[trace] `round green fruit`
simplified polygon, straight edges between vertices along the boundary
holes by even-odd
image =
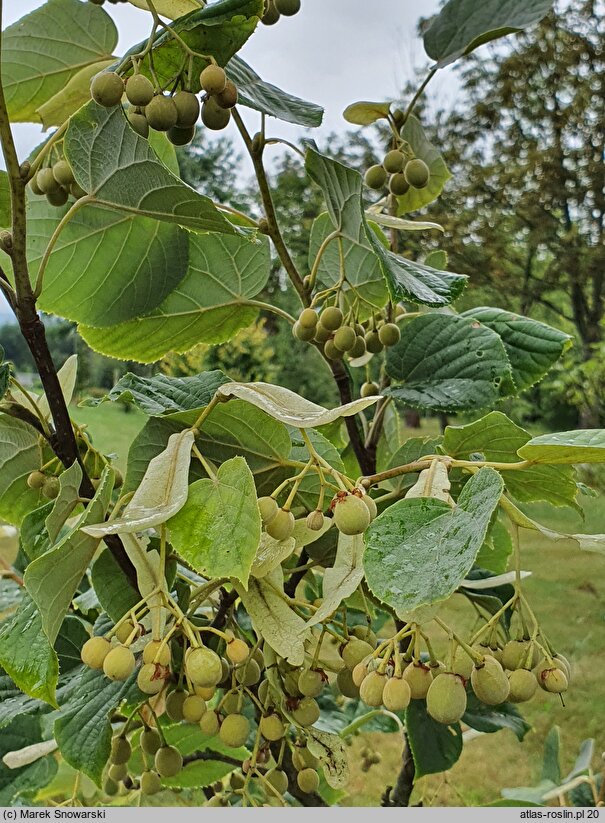
[[[316,769],[318,767],[319,763],[318,759],[313,755],[311,753],[306,746],[296,746],[292,753],[292,763],[297,771],[301,771],[306,768]]]
[[[393,323],[387,323],[379,329],[379,339],[383,346],[388,347],[394,346],[400,341],[401,335],[399,327]]]
[[[183,707],[188,695],[186,691],[178,689],[171,692],[166,699],[166,713],[170,719],[176,722],[180,722],[184,720]]]
[[[474,665],[473,661],[463,648],[459,646],[456,651],[452,667],[452,672],[462,677],[467,681],[470,679]]]
[[[284,737],[286,730],[285,726],[279,715],[275,714],[269,714],[261,718],[259,725],[260,731],[265,739],[271,742],[275,742],[282,739]]]
[[[161,131],[166,132],[175,127],[178,119],[178,112],[175,104],[172,98],[158,93],[145,108],[145,116],[150,127],[157,131]]]
[[[261,678],[261,672],[260,667],[256,660],[252,658],[234,670],[237,682],[246,687],[250,687],[257,684]]]
[[[284,16],[294,16],[301,10],[301,0],[274,0],[275,7],[280,14]]]
[[[512,640],[506,643],[502,651],[501,662],[502,666],[506,669],[513,671],[520,668],[525,665],[529,649],[529,645],[527,641]]]
[[[484,655],[484,664],[480,666],[475,665],[471,675],[471,682],[473,690],[478,699],[487,705],[499,705],[507,700],[510,690],[510,686],[509,681],[500,663],[491,655]]]
[[[156,771],[161,777],[168,778],[176,776],[181,771],[183,764],[183,759],[179,750],[173,746],[162,746],[156,753],[154,762]]]
[[[104,661],[111,649],[111,645],[109,641],[102,637],[95,636],[85,642],[81,650],[81,658],[83,663],[90,668],[96,670],[102,670]]]
[[[316,792],[319,787],[319,774],[313,769],[307,768],[300,771],[297,776],[297,783],[299,788],[303,793],[308,794]]]
[[[374,651],[374,646],[364,640],[352,638],[341,648],[340,655],[346,667],[352,671]]]
[[[206,702],[200,697],[196,695],[189,695],[185,700],[182,706],[182,714],[185,721],[189,723],[199,723],[199,722],[206,711]]]
[[[142,111],[138,110],[129,109],[127,113],[127,118],[130,125],[135,132],[144,139],[147,139],[149,135],[149,124],[145,115]]]
[[[358,334],[356,338],[355,344],[351,350],[349,351],[349,355],[352,359],[356,359],[362,357],[366,354],[366,346],[364,337]]]
[[[353,494],[347,494],[345,498],[336,497],[333,509],[335,525],[342,534],[349,535],[355,535],[364,533],[370,524],[370,514],[367,507],[360,498]]]
[[[250,731],[250,724],[248,720],[244,715],[238,714],[231,714],[226,717],[220,727],[219,733],[219,737],[222,743],[230,748],[238,748],[245,745]]]
[[[42,194],[47,194],[53,191],[57,191],[59,189],[59,185],[54,176],[52,168],[43,168],[37,172],[36,179],[36,183],[39,190]]]
[[[430,667],[420,662],[412,662],[406,668],[403,673],[403,677],[408,683],[410,687],[412,699],[425,699],[429,689],[433,681],[432,675]]]
[[[121,645],[117,645],[110,650],[104,660],[103,665],[103,671],[108,678],[114,681],[126,681],[134,671],[136,662],[132,651],[128,648]]]
[[[150,103],[154,96],[154,87],[151,81],[143,75],[139,74],[135,74],[127,79],[125,88],[127,100],[134,106],[139,107],[145,107]]]
[[[405,710],[411,701],[411,689],[409,683],[401,677],[393,677],[388,679],[384,687],[383,696],[383,703],[386,709],[396,712]]]
[[[186,655],[185,660],[185,667],[187,675],[193,685],[205,687],[215,687],[222,679],[222,665],[220,657],[213,651],[205,647],[199,647],[194,649],[190,649]]]
[[[538,681],[541,688],[549,693],[560,694],[566,692],[568,688],[568,680],[564,671],[560,667],[544,668],[540,673]]]
[[[219,107],[223,109],[233,109],[237,104],[239,95],[238,94],[238,90],[236,86],[232,81],[228,79],[225,89],[220,93],[214,96],[214,100]]]
[[[225,129],[229,124],[231,117],[230,110],[224,109],[218,105],[214,98],[210,98],[203,103],[201,113],[202,121],[206,127],[212,130],[219,131]]]
[[[292,714],[297,724],[303,727],[311,726],[320,718],[320,709],[315,699],[310,697],[305,697],[300,700],[297,707],[293,710]]]
[[[52,170],[53,175],[57,183],[64,188],[68,188],[74,180],[73,172],[69,163],[65,160],[59,160],[53,165]]]
[[[158,793],[161,789],[161,780],[157,772],[149,770],[142,773],[140,781],[140,786],[142,794],[147,795],[153,795]]]
[[[306,519],[306,524],[307,528],[313,531],[321,531],[325,523],[325,519],[323,514],[320,510],[316,510],[309,513]]]
[[[426,187],[430,179],[430,170],[426,163],[420,159],[414,159],[407,162],[404,171],[405,179],[409,185],[417,189],[421,189]]]
[[[273,0],[267,0],[266,5],[266,9],[261,21],[264,25],[271,26],[278,22],[281,16],[274,4]]]
[[[295,519],[293,513],[280,508],[278,513],[266,526],[267,533],[276,540],[280,541],[287,540],[292,534],[295,524]]]
[[[365,494],[360,498],[369,511],[371,522],[375,519],[378,513],[377,506],[374,500],[367,494]]]
[[[46,481],[46,475],[42,472],[37,470],[30,473],[27,479],[27,485],[32,489],[37,490],[41,489],[44,485]]]
[[[366,382],[361,386],[360,393],[361,398],[365,398],[378,395],[380,391],[379,387],[376,383],[372,382]]]
[[[49,192],[45,195],[49,204],[56,207],[60,207],[66,204],[68,200],[69,196],[68,191],[62,188],[59,188],[54,191]]]
[[[513,703],[519,703],[526,702],[532,699],[536,692],[538,687],[538,682],[533,672],[525,669],[517,669],[509,672],[508,677],[510,690],[508,700]]]
[[[384,689],[387,681],[386,675],[374,671],[368,673],[361,684],[360,689],[360,699],[370,707],[377,707],[382,705]]]
[[[111,796],[115,796],[119,791],[119,785],[113,780],[108,776],[103,782],[103,791],[106,795]]]
[[[171,653],[169,644],[156,640],[151,640],[146,645],[143,650],[142,658],[144,663],[158,663],[165,667],[169,667],[171,660]]]
[[[458,722],[465,713],[467,705],[467,695],[463,678],[453,673],[446,672],[440,674],[434,679],[429,688],[426,697],[427,712],[437,722],[448,725]]]
[[[343,352],[349,352],[355,345],[357,337],[355,329],[349,326],[341,326],[335,333],[333,341],[336,348]]]
[[[331,360],[342,360],[344,357],[344,352],[337,348],[332,339],[326,341],[324,348],[324,353],[327,358]]]
[[[162,744],[161,736],[156,729],[147,728],[141,733],[140,742],[141,748],[146,754],[155,755]]]
[[[295,338],[303,342],[310,342],[315,336],[316,331],[315,328],[308,328],[301,325],[300,321],[297,321],[294,325],[292,331]]]
[[[379,334],[377,331],[373,330],[366,333],[365,338],[365,343],[367,351],[373,354],[377,354],[383,351],[383,345],[380,341]]]
[[[115,764],[111,765],[108,771],[108,775],[110,779],[118,783],[125,779],[128,775],[128,769],[126,764]]]
[[[211,95],[219,94],[225,90],[227,82],[227,75],[223,68],[217,65],[211,64],[204,69],[200,75],[200,85],[205,92]]]
[[[345,666],[338,672],[336,680],[337,685],[340,691],[343,696],[354,699],[359,698],[359,688],[354,681],[352,672]]]
[[[321,312],[320,321],[323,327],[331,331],[335,331],[341,327],[344,318],[341,310],[337,307],[327,307]]]
[[[284,795],[288,789],[288,778],[286,773],[275,767],[266,773],[265,778],[276,791],[280,795]]]
[[[132,749],[128,740],[125,737],[119,736],[112,738],[110,754],[110,762],[117,765],[126,764],[132,755]]]
[[[153,695],[158,694],[164,687],[168,674],[168,670],[159,664],[149,663],[142,666],[139,671],[137,677],[137,684],[139,688],[144,694]]]
[[[377,636],[373,630],[371,629],[369,625],[356,625],[351,630],[351,634],[357,639],[365,641],[373,648],[376,646],[377,640]],[[369,496],[362,498],[366,503],[366,497],[370,500]]]
[[[383,189],[387,181],[388,177],[385,168],[381,165],[374,165],[367,170],[364,177],[365,183],[370,189],[377,190]]]
[[[389,183],[389,192],[396,197],[403,196],[408,192],[410,187],[404,173],[400,172],[391,176]]]
[[[124,90],[124,83],[121,77],[115,72],[103,72],[93,76],[90,89],[92,97],[96,103],[106,108],[110,108],[118,105],[121,101]]]
[[[199,722],[200,730],[209,737],[214,737],[218,732],[220,726],[218,716],[214,710],[210,710],[203,715]]]
[[[329,329],[327,329],[319,322],[315,331],[315,335],[314,340],[318,342],[323,344],[330,340],[332,333]]]
[[[319,317],[317,312],[313,309],[309,308],[305,308],[300,314],[298,320],[300,326],[306,329],[310,329],[315,330],[319,321]]]
[[[405,156],[400,150],[392,150],[386,154],[383,163],[384,169],[390,174],[396,174],[402,172],[405,162]]]
[[[307,669],[301,672],[298,679],[298,689],[303,696],[310,697],[317,697],[323,689],[324,683],[324,679],[321,672]]]
[[[248,658],[250,651],[248,645],[245,641],[238,638],[234,638],[228,642],[226,649],[226,654],[229,660],[235,665],[239,665],[245,662]]]
[[[258,499],[258,505],[261,518],[264,524],[270,523],[276,516],[280,510],[279,506],[275,499],[267,496]]]
[[[180,129],[190,129],[194,127],[199,119],[200,111],[200,104],[197,96],[192,92],[181,90],[172,97],[177,110],[177,120],[176,127]]]
[[[191,143],[195,136],[195,127],[181,127],[175,126],[167,131],[167,138],[172,145],[179,147],[187,145]]]

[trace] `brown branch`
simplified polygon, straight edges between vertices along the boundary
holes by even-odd
[[[201,762],[215,761],[224,763],[238,768],[242,766],[242,761],[228,755],[207,749],[203,751],[199,750],[183,758],[183,766],[185,767],[191,763],[203,761]]]
[[[384,807],[409,807],[410,801],[414,786],[415,774],[415,767],[413,758],[406,735],[404,732],[403,736],[404,744],[402,756],[402,765],[395,786],[387,788],[383,796],[381,805]]]
[[[354,452],[363,474],[370,475],[376,471],[376,463],[375,452],[365,449],[364,438],[357,416],[345,417],[345,423]],[[330,361],[331,368],[339,393],[342,405],[345,405],[353,401],[351,379],[347,368],[342,361]]]
[[[227,592],[224,588],[220,588],[220,596],[219,607],[215,616],[211,624],[212,628],[220,629],[225,626],[228,612],[237,600],[238,596],[237,592],[234,590]]]

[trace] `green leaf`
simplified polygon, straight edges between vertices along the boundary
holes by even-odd
[[[58,767],[55,757],[48,755],[30,764],[14,769],[10,769],[2,762],[2,758],[8,753],[40,742],[42,737],[39,718],[22,716],[17,718],[5,728],[0,736],[0,805],[8,807],[15,803],[20,806],[18,799],[25,792],[32,793],[46,785],[53,779]]]
[[[313,128],[321,125],[324,111],[322,107],[296,97],[261,79],[251,67],[237,55],[231,59],[226,67],[227,75],[237,85],[239,96],[239,104],[289,123]]]
[[[247,592],[242,585],[236,583],[235,587],[258,635],[279,655],[295,666],[301,666],[305,656],[304,639],[306,628],[304,620],[295,613],[278,592],[283,592],[283,577],[281,569],[277,569],[262,579],[250,578]]]
[[[341,602],[350,596],[356,591],[364,577],[363,557],[365,548],[363,535],[348,536],[340,533],[338,540],[338,546],[334,566],[325,570],[323,578],[322,604],[308,621],[306,625],[310,627],[325,620],[340,606]]]
[[[318,758],[323,768],[326,780],[331,787],[336,789],[343,788],[348,784],[350,777],[347,751],[343,740],[338,735],[316,729],[312,727],[307,730],[306,740],[308,749],[314,756]]]
[[[45,270],[40,305],[44,310],[77,322],[108,326],[125,322],[155,309],[181,283],[187,272],[187,234],[177,226],[139,215],[134,211],[115,211],[99,205],[86,205],[76,212],[59,234]],[[28,205],[28,257],[32,279],[36,276],[51,237],[69,206],[58,209],[47,202],[46,198],[31,196]]]
[[[71,77],[68,83],[36,110],[45,131],[52,126],[60,126],[75,112],[90,100],[90,87],[93,76],[107,69],[115,63],[115,58],[103,59],[84,67]]]
[[[475,562],[478,567],[487,570],[496,574],[503,574],[508,567],[508,561],[513,551],[513,547],[511,535],[506,527],[500,520],[496,519],[491,525],[483,545],[480,550]]]
[[[154,7],[159,15],[173,20],[199,8],[197,0],[155,0]],[[149,11],[149,6],[146,0],[127,0],[134,6],[145,11]]]
[[[532,531],[536,531],[549,540],[554,542],[569,541],[574,544],[576,549],[603,554],[605,551],[605,534],[570,534],[562,533],[552,530],[533,520],[526,515],[509,500],[506,498],[502,498],[501,503],[502,507],[512,521],[521,527]]]
[[[71,165],[77,182],[87,192],[91,202],[122,211],[178,224],[194,230],[234,234],[240,232],[218,210],[210,199],[198,193],[184,183],[161,163],[148,141],[138,135],[130,126],[121,107],[106,109],[92,101],[73,116],[64,139],[65,156]]]
[[[104,550],[92,566],[91,575],[91,582],[103,609],[115,623],[139,602],[140,596],[130,584],[113,557],[110,551]]]
[[[427,55],[437,62],[437,69],[446,66],[462,56],[468,54],[480,46],[493,40],[522,30],[538,22],[547,15],[553,5],[551,0],[485,0],[479,5],[473,0],[450,0],[433,19],[424,34],[424,44]]]
[[[124,485],[124,493],[135,491],[141,483],[150,461],[165,449],[170,436],[183,430],[183,425],[176,422],[159,418],[150,418],[142,428],[131,444],[128,454],[127,470]]]
[[[20,536],[20,546],[29,560],[33,560],[40,556],[50,549],[52,545],[46,526],[46,519],[52,511],[54,503],[51,501],[35,509],[25,516],[21,524],[19,536]]]
[[[398,216],[420,210],[437,199],[452,176],[443,159],[438,149],[430,143],[420,122],[414,115],[410,115],[401,132],[401,138],[410,145],[416,157],[422,160],[428,165],[430,172],[430,178],[426,187],[422,189],[411,187],[405,195],[397,198],[398,204]]]
[[[488,706],[477,699],[473,693],[469,691],[468,696],[467,709],[462,721],[471,728],[484,733],[493,733],[503,729],[510,729],[521,743],[527,734],[531,729],[531,725],[527,723],[513,704],[505,703],[498,706]]]
[[[483,455],[486,460],[499,463],[519,463],[518,450],[531,440],[530,434],[518,426],[501,412],[492,412],[484,417],[465,426],[450,426],[446,428],[443,444],[445,452],[455,458],[468,460],[475,453]],[[570,467],[543,465],[535,465],[522,470],[500,471],[508,491],[513,497],[523,502],[547,501],[557,506],[574,506],[577,494],[574,470]]]
[[[442,442],[442,437],[418,437],[410,438],[398,449],[392,455],[384,452],[384,448],[379,450],[379,461],[376,469],[381,472],[417,461],[426,456],[435,455]],[[413,486],[418,481],[418,472],[402,475],[387,483],[388,487],[397,490],[402,491]]]
[[[154,362],[170,351],[184,352],[201,342],[212,344],[224,342],[229,339],[239,330],[252,324],[258,315],[258,307],[245,305],[265,287],[270,273],[270,253],[266,238],[256,243],[243,238],[208,234],[210,235],[189,235],[189,267],[186,275],[176,288],[153,312],[136,320],[106,329],[83,326],[79,330],[91,347],[108,355],[146,362]]]
[[[445,412],[478,409],[494,405],[500,398],[502,384],[510,380],[510,368],[504,347],[499,336],[487,328],[459,316],[432,313],[417,317],[403,324],[400,343],[387,351],[386,367],[388,375],[396,381],[402,381],[403,385],[393,387],[384,391],[407,406]]]
[[[83,530],[88,524],[97,522],[105,516],[110,502],[114,479],[114,471],[106,467],[94,497],[72,530],[61,540],[57,546],[35,560],[27,567],[24,578],[25,586],[40,611],[44,631],[50,643],[54,643],[74,595],[98,547],[98,538],[89,537]]]
[[[360,319],[370,318],[374,309],[383,309],[388,299],[388,291],[379,259],[373,247],[364,237],[360,241],[344,238],[332,240],[323,252],[317,272],[317,283],[324,288],[330,288],[337,285],[340,279],[341,266],[340,261],[340,246],[342,250],[346,281],[343,285],[341,293],[349,306],[357,302]],[[312,270],[318,252],[323,242],[334,230],[331,218],[326,212],[317,217],[313,224],[309,244],[309,266]]]
[[[328,214],[332,225],[331,231],[338,230],[344,239],[343,247],[351,256],[348,269],[354,272],[364,266],[364,271],[358,273],[356,279],[363,284],[367,263],[364,259],[368,249],[373,250],[386,281],[393,300],[408,299],[421,303],[438,306],[445,305],[459,295],[466,283],[466,278],[460,275],[437,271],[421,264],[415,264],[391,254],[385,248],[376,232],[369,227],[364,213],[362,177],[357,171],[320,154],[312,148],[308,148],[306,155],[306,169],[312,180],[321,187],[325,197]],[[328,252],[333,256],[334,250],[329,245]],[[330,233],[322,225],[322,232]]]
[[[72,615],[68,615],[63,622],[55,642],[54,647],[58,656],[60,669],[62,674],[81,666],[81,650],[83,645],[90,637],[89,633],[80,619]]]
[[[466,311],[462,315],[476,320],[494,331],[501,337],[511,365],[513,379],[518,390],[523,391],[542,379],[559,359],[573,345],[573,337],[538,321],[503,310],[494,308],[482,307]]]
[[[447,726],[437,722],[427,714],[425,701],[412,700],[405,714],[406,730],[408,740],[414,761],[416,777],[448,771],[459,760],[463,747],[462,732],[459,723]]]
[[[79,502],[79,493],[82,476],[82,470],[77,462],[74,462],[71,467],[62,472],[59,478],[60,490],[45,521],[46,530],[51,543],[55,542],[61,530]]]
[[[92,398],[81,405],[91,406],[95,407],[105,402],[117,402],[134,405],[146,414],[152,416],[162,416],[191,426],[212,399],[219,386],[230,381],[226,374],[218,370],[214,370],[189,377],[173,377],[161,374],[157,374],[152,377],[144,377],[127,372],[103,398]]]
[[[43,630],[41,616],[35,604],[25,592],[20,605],[14,616],[0,627],[0,664],[6,671],[22,691],[51,705],[56,707],[55,692],[58,679],[58,658]]]
[[[378,598],[401,613],[409,612],[421,606],[433,604],[449,598],[469,572],[484,541],[491,518],[499,502],[503,489],[503,483],[499,473],[489,468],[481,468],[466,484],[453,511],[446,503],[429,498],[402,500],[390,507],[375,519],[366,533],[366,550],[364,562],[368,586]]]
[[[8,391],[10,380],[10,367],[8,363],[0,364],[0,402],[4,397]]]
[[[96,525],[90,525],[90,519],[83,529],[87,534],[100,539],[109,534],[128,534],[147,529],[164,523],[184,506],[188,490],[188,475],[194,436],[192,431],[186,430],[170,436],[165,450],[151,460],[139,487],[123,511],[121,516],[106,523],[97,521]]]
[[[49,0],[8,28],[3,33],[2,65],[3,83],[10,117],[13,122],[39,122],[38,108],[63,89],[76,74],[86,67],[110,58],[118,40],[117,30],[110,16],[97,5],[71,0]]]
[[[468,280],[467,276],[438,270],[426,265],[394,254],[386,249],[374,237],[372,244],[377,256],[381,262],[393,302],[404,300],[438,308],[450,304],[460,296],[466,287]]]
[[[176,32],[191,50],[197,54],[193,58],[191,68],[192,85],[190,90],[197,93],[200,89],[199,74],[211,62],[200,55],[210,55],[221,65],[225,65],[242,47],[256,28],[264,8],[263,0],[217,0],[219,1],[195,10],[178,19],[165,30],[160,30],[154,41],[152,53],[140,63],[140,70],[150,76],[150,59],[153,59],[153,68],[162,86],[168,86],[183,70],[183,48],[171,32]],[[146,41],[132,48],[127,54],[136,54],[144,49]]]
[[[336,470],[345,473],[345,467],[338,451],[322,434],[314,429],[307,429],[306,433],[314,449],[320,457],[332,466]],[[295,499],[297,503],[301,504],[309,511],[316,510],[321,492],[321,482],[317,472],[311,472],[302,480]],[[293,445],[288,459],[300,463],[308,463],[310,456],[309,449],[297,430],[291,429],[290,433]],[[283,480],[292,474],[285,470]],[[319,534],[315,531],[316,539]]]
[[[254,383],[227,382],[218,388],[217,395],[229,398],[234,397],[247,402],[264,411],[274,419],[282,423],[299,429],[314,428],[329,424],[340,418],[352,416],[373,405],[379,400],[379,396],[360,398],[331,410],[326,409],[281,386],[258,382]]]
[[[41,458],[39,443],[39,436],[35,429],[22,421],[4,414],[0,414],[0,517],[12,525],[19,526],[23,518],[40,504],[43,499],[40,491],[30,489],[25,481],[31,472],[40,468]]]
[[[589,429],[543,435],[532,439],[518,450],[519,457],[537,463],[561,464],[598,463],[605,462],[605,429]]]
[[[343,114],[344,119],[349,123],[356,125],[363,126],[371,125],[383,119],[387,119],[391,108],[391,104],[387,102],[371,102],[362,101],[351,104],[347,107]]]
[[[84,772],[100,786],[103,769],[110,754],[112,731],[109,720],[110,716],[125,698],[131,695],[140,699],[140,693],[135,685],[136,673],[126,682],[110,681],[102,672],[84,669],[80,678],[68,701],[64,706],[54,726],[54,734],[63,758],[75,769]]]
[[[200,480],[190,486],[186,504],[178,513],[167,522],[171,543],[179,554],[200,573],[212,578],[223,577],[235,578],[247,586],[251,568],[261,536],[261,525],[253,476],[243,458],[236,457],[220,465],[215,478]]]

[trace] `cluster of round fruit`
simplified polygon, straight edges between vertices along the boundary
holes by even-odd
[[[368,772],[374,765],[378,765],[382,760],[380,753],[365,746],[360,750],[361,762],[360,768],[362,772]]]
[[[387,184],[391,194],[397,197],[405,195],[411,188],[422,189],[430,183],[430,169],[423,159],[410,156],[400,149],[393,149],[387,153],[383,160],[382,164],[372,165],[365,174],[365,182],[368,187],[374,190],[383,190]]]
[[[27,480],[27,484],[30,489],[37,490],[41,490],[42,495],[49,500],[54,500],[58,496],[60,489],[60,483],[58,477],[46,474],[40,470],[35,470],[28,475]]]
[[[345,319],[343,311],[338,306],[327,306],[320,313],[312,308],[304,308],[293,327],[293,334],[297,339],[307,342],[313,341],[322,345],[325,356],[331,360],[341,360],[347,355],[352,359],[360,358],[367,353],[378,354],[385,348],[392,347],[398,343],[401,335],[399,327],[394,323],[372,318],[365,326]]]
[[[76,199],[83,197],[86,193],[75,180],[72,169],[68,161],[64,159],[59,159],[53,165],[39,169],[32,177],[29,182],[30,190],[37,195],[45,195],[50,204],[57,207],[61,207],[67,203],[70,195]]]
[[[110,71],[97,74],[91,82],[91,95],[98,104],[109,109],[120,104],[124,93],[130,105],[127,111],[127,118],[133,129],[142,137],[148,138],[150,128],[166,133],[168,139],[176,146],[188,145],[195,137],[195,127],[200,115],[200,101],[194,92],[183,89],[171,95],[158,92],[151,81],[144,75],[136,73],[124,80],[118,73]],[[207,128],[214,130],[222,130],[230,123],[231,109],[237,104],[238,94],[235,84],[228,78],[224,69],[215,64],[210,64],[200,73],[200,86],[205,93],[202,99],[201,112],[202,121]]]
[[[413,658],[405,660],[407,665],[397,674],[392,659],[377,659],[366,643],[359,641],[350,647],[345,663],[352,671],[352,683],[358,688],[361,699],[370,707],[382,706],[391,711],[403,711],[412,699],[425,700],[428,714],[439,723],[450,724],[460,721],[467,710],[467,688],[469,683],[476,697],[485,705],[496,706],[508,701],[515,703],[526,702],[533,697],[539,686],[546,692],[560,694],[567,690],[570,673],[569,664],[563,656],[541,657],[530,641],[513,641],[506,644],[502,652],[502,663],[492,655],[490,647],[478,646],[473,657],[460,646],[450,667],[437,660],[427,662]]]
[[[266,0],[265,5],[265,12],[260,22],[268,26],[273,25],[278,22],[281,16],[294,16],[301,10],[301,0]]]
[[[344,491],[338,492],[331,502],[329,509],[338,530],[342,533],[348,535],[363,534],[377,515],[377,507],[373,499],[362,488],[354,488],[351,492]],[[258,503],[262,521],[269,536],[279,541],[287,540],[293,533],[296,521],[293,514],[288,508],[280,506],[273,496],[259,498]],[[306,526],[313,531],[321,531],[325,523],[325,517],[322,510],[318,509],[309,513],[306,520]]]

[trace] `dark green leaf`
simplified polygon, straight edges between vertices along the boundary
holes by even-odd
[[[40,742],[42,738],[39,718],[23,716],[16,719],[9,725],[3,729],[0,738],[0,806],[11,806],[24,792],[32,792],[48,784],[56,773],[58,767],[56,759],[50,755],[44,757],[28,765],[15,769],[9,769],[2,761],[2,757],[6,754]]]
[[[125,576],[112,555],[108,550],[104,550],[92,566],[91,575],[92,584],[98,599],[103,609],[115,623],[139,602],[140,597]]]
[[[13,525],[19,526],[24,516],[41,504],[42,498],[40,491],[30,489],[25,481],[31,472],[40,468],[40,451],[38,443],[39,437],[35,429],[22,421],[4,414],[0,414],[0,517]]]
[[[508,702],[498,706],[488,706],[477,699],[473,693],[469,691],[467,709],[462,721],[470,727],[478,731],[486,733],[493,733],[505,728],[510,729],[516,736],[521,743],[526,734],[530,731],[531,727],[520,714],[517,708]]]
[[[449,770],[458,760],[463,749],[462,732],[459,724],[448,726],[438,723],[427,714],[425,701],[413,700],[406,711],[406,730],[409,743],[412,752],[417,778],[430,774],[438,773]]]
[[[56,652],[58,656],[60,668],[62,674],[72,670],[81,665],[81,649],[84,644],[90,637],[89,633],[80,619],[72,615],[68,615],[63,622],[54,646]]]

